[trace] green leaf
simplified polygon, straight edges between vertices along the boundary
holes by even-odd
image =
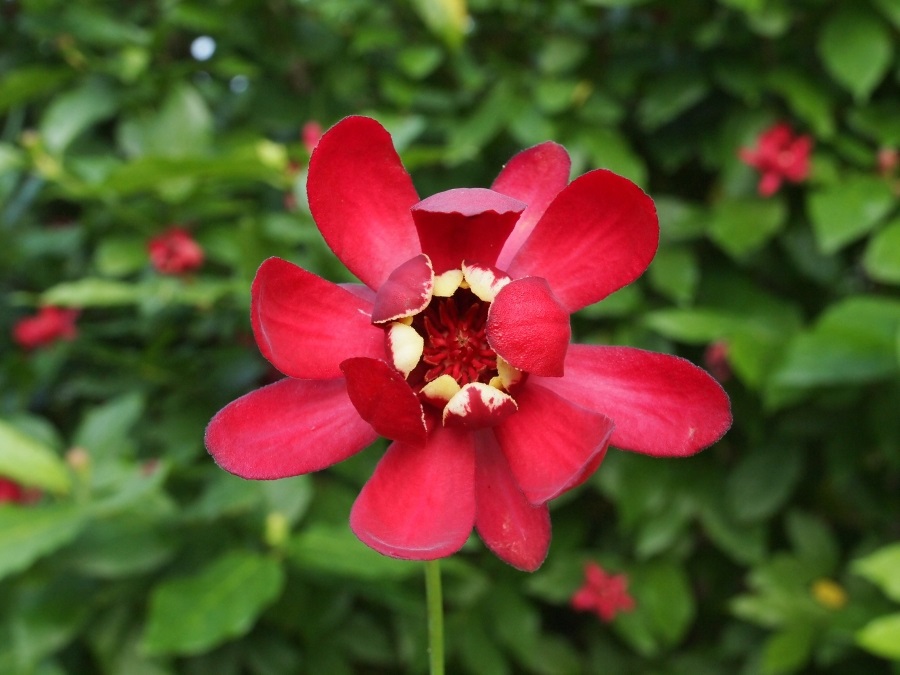
[[[638,105],[638,120],[645,129],[652,131],[671,121],[703,99],[708,91],[708,83],[699,73],[675,72],[660,78],[647,88],[647,92]]]
[[[140,419],[144,411],[144,398],[140,392],[129,392],[109,401],[89,411],[82,420],[74,436],[74,445],[85,448],[95,461],[103,461],[106,457],[123,454],[124,449],[133,448],[133,442],[129,437],[130,430]]]
[[[0,113],[5,112],[9,107],[25,103],[50,91],[60,86],[72,76],[73,71],[67,68],[51,68],[40,66],[27,66],[9,72],[0,82]]]
[[[779,67],[771,72],[768,81],[773,89],[779,92],[787,101],[792,111],[811,126],[817,138],[823,139],[833,137],[835,130],[835,121],[832,108],[833,104],[826,89],[807,73],[803,71]]]
[[[142,294],[140,288],[135,285],[113,280],[88,277],[84,277],[75,281],[60,283],[48,289],[40,296],[43,303],[66,307],[82,308],[89,307],[104,307],[133,304],[139,300]]]
[[[717,245],[729,254],[738,258],[758,249],[771,239],[784,225],[787,214],[785,204],[777,198],[763,199],[753,199],[725,200],[715,206],[709,228],[709,236]]]
[[[900,612],[876,618],[868,623],[856,633],[856,641],[859,646],[874,654],[891,660],[900,661]]]
[[[172,90],[163,103],[158,113],[123,123],[120,129],[120,141],[129,155],[174,158],[195,157],[202,154],[208,149],[211,138],[213,121],[211,113],[201,95],[192,87],[182,84]]]
[[[860,296],[847,299],[829,308],[810,331],[796,335],[789,345],[784,359],[773,375],[774,381],[781,385],[796,387],[812,387],[826,385],[863,383],[892,376],[900,369],[896,352],[896,336],[900,326],[900,301],[886,298]]]
[[[25,485],[57,493],[67,493],[71,486],[70,475],[64,463],[52,448],[4,421],[0,419],[0,476],[5,476]]]
[[[647,169],[643,161],[632,149],[625,138],[615,130],[608,127],[593,127],[589,133],[577,139],[588,151],[592,158],[592,165],[598,168],[606,168],[626,177],[638,184],[646,184],[647,176]]]
[[[101,275],[111,277],[123,277],[141,270],[148,264],[147,242],[143,239],[133,236],[110,236],[103,239],[97,244],[94,254],[94,264]]]
[[[839,183],[820,190],[809,196],[808,205],[814,230],[820,250],[827,254],[834,253],[873,228],[888,212],[894,204],[894,197],[888,184],[879,178],[862,175],[848,177]]]
[[[890,65],[893,53],[893,42],[890,32],[881,19],[867,10],[859,3],[841,5],[826,21],[819,36],[818,51],[826,68],[835,80],[851,92],[858,101],[865,101],[884,77]]]
[[[664,246],[659,249],[649,270],[649,281],[655,290],[679,304],[686,304],[694,297],[699,279],[700,272],[696,257],[691,249],[686,247]]]
[[[44,113],[39,128],[46,148],[52,153],[63,153],[70,143],[81,133],[95,123],[111,116],[117,109],[117,100],[109,88],[92,79],[86,84],[72,91],[57,97]]]
[[[318,525],[308,528],[291,538],[285,548],[290,562],[298,568],[328,574],[364,580],[397,579],[420,573],[419,566],[413,563],[383,556],[363,544],[353,535],[351,530],[345,524],[336,526]]]
[[[745,455],[728,477],[726,492],[730,510],[738,520],[748,522],[764,520],[776,512],[789,498],[803,472],[803,455],[797,448],[772,445],[764,448],[757,448]]]
[[[828,524],[820,517],[799,511],[791,510],[786,519],[786,533],[794,551],[810,577],[822,577],[833,575],[838,567],[840,552],[835,536]]]
[[[72,541],[82,529],[83,520],[81,511],[68,504],[22,507],[10,505],[0,507],[0,579],[25,569],[41,557],[51,553]]]
[[[879,587],[887,596],[900,603],[900,542],[881,548],[870,554],[854,561],[852,567],[853,571]]]
[[[441,38],[451,47],[458,47],[463,42],[471,24],[471,19],[468,13],[465,0],[413,0],[413,5],[423,22],[433,33]]]
[[[900,219],[895,219],[880,230],[872,237],[868,244],[863,257],[863,264],[867,273],[872,279],[883,283],[894,284],[900,284]]]
[[[768,639],[764,647],[761,672],[767,675],[775,675],[794,672],[802,667],[809,659],[813,643],[814,627],[808,624],[797,624],[778,632]]]
[[[142,639],[142,648],[150,654],[199,654],[229,639],[245,634],[250,630],[260,614],[279,594],[284,582],[284,572],[276,560],[253,553],[234,551],[217,559],[193,576],[167,581],[157,586],[151,595],[147,626]]]
[[[81,573],[93,577],[113,579],[152,571],[171,558],[176,550],[176,542],[163,524],[156,522],[139,510],[120,514],[106,519],[97,519],[90,523],[74,546],[67,550],[67,558]]]

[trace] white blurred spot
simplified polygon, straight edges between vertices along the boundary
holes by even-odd
[[[215,40],[211,37],[207,36],[199,36],[191,44],[190,50],[193,57],[199,61],[205,61],[212,57],[216,48]]]

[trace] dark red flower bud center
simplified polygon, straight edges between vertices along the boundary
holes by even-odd
[[[425,341],[422,359],[430,367],[424,375],[424,381],[429,382],[444,374],[450,375],[461,385],[476,382],[489,383],[492,377],[497,376],[497,356],[487,342],[485,327],[489,304],[480,300],[469,289],[459,289],[451,298],[435,297],[427,308],[416,319],[414,326],[423,336]]]

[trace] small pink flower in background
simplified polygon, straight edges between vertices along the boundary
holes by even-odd
[[[24,488],[16,482],[7,478],[0,477],[0,504],[7,503],[27,504],[36,501],[40,498],[40,491],[30,488]]]
[[[65,309],[53,306],[45,306],[40,309],[36,315],[18,320],[13,329],[13,337],[16,343],[26,349],[32,349],[49,345],[59,340],[73,340],[77,334],[77,329],[75,323],[80,311],[73,309]]]
[[[739,152],[740,159],[761,173],[758,191],[761,196],[768,197],[777,192],[785,180],[795,183],[801,182],[808,177],[810,168],[809,159],[813,144],[811,136],[795,134],[787,124],[778,122],[760,135],[755,148],[742,148]]]
[[[307,186],[311,212],[329,247],[364,284],[334,284],[282,259],[270,258],[260,266],[251,288],[251,322],[259,350],[286,377],[237,399],[217,413],[206,430],[206,446],[221,468],[248,479],[274,479],[322,470],[363,450],[380,435],[393,440],[351,509],[350,527],[362,542],[383,554],[409,560],[434,560],[458,552],[475,529],[488,548],[504,561],[525,571],[539,568],[550,545],[549,501],[584,482],[599,466],[610,444],[654,456],[686,457],[717,441],[731,425],[730,402],[719,384],[705,372],[682,358],[625,347],[571,344],[570,315],[640,277],[657,250],[659,228],[653,201],[633,183],[606,170],[591,171],[569,183],[570,159],[564,148],[550,141],[521,152],[505,166],[491,188],[454,189],[420,200],[386,130],[372,118],[348,117],[324,134],[311,158]]]
[[[575,592],[570,601],[571,605],[575,610],[592,612],[605,622],[611,622],[619,612],[627,612],[634,609],[635,604],[627,589],[627,578],[624,574],[616,575],[608,573],[596,563],[588,563],[585,567],[585,583]]]
[[[321,126],[318,122],[313,120],[314,121],[309,121],[304,124],[301,131],[301,139],[307,152],[311,154],[316,147],[323,134],[323,130]]]
[[[704,364],[709,372],[720,382],[725,382],[731,379],[732,371],[728,358],[729,351],[728,344],[723,341],[717,341],[709,344],[704,352]]]
[[[877,157],[877,167],[880,174],[884,176],[891,176],[895,171],[900,161],[900,154],[896,148],[887,147],[883,147],[878,150]]]
[[[174,275],[182,275],[193,271],[201,267],[204,261],[204,253],[202,248],[185,229],[176,226],[169,229],[151,239],[148,244],[148,250],[151,262],[155,269],[163,274]]]

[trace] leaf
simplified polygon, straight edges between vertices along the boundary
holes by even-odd
[[[776,633],[767,640],[764,647],[761,672],[766,675],[775,675],[794,672],[799,669],[808,661],[812,647],[814,632],[813,626],[808,624],[796,624]]]
[[[120,128],[119,140],[129,155],[140,157],[148,156],[162,158],[190,158],[200,156],[208,149],[212,132],[212,116],[202,96],[191,86],[183,84],[172,89],[157,113],[140,118],[124,122]]]
[[[94,264],[97,270],[101,275],[111,277],[123,277],[138,271],[145,267],[148,263],[147,243],[144,239],[133,236],[111,236],[103,238],[97,245],[94,254]]]
[[[60,283],[48,289],[40,296],[43,303],[66,307],[82,308],[89,307],[106,307],[133,304],[141,298],[141,291],[138,286],[118,281],[98,278],[84,277],[75,281]]]
[[[786,532],[791,545],[799,560],[811,577],[822,577],[833,575],[838,567],[840,552],[835,536],[828,524],[818,516],[791,510],[786,519]]]
[[[652,131],[671,121],[696,104],[706,96],[709,87],[707,82],[699,73],[685,72],[675,72],[660,78],[649,86],[646,94],[640,101],[637,112],[639,121],[643,128]]]
[[[41,557],[49,554],[67,544],[77,536],[83,525],[82,512],[69,504],[23,507],[8,505],[0,507],[0,579],[25,569]]]
[[[0,113],[5,112],[9,107],[25,103],[58,87],[71,78],[73,71],[68,68],[51,68],[40,66],[27,66],[9,72],[0,82]]]
[[[900,543],[895,543],[881,548],[862,558],[855,560],[852,565],[853,571],[879,587],[888,597],[900,603]]]
[[[57,493],[67,493],[71,486],[70,475],[64,463],[52,448],[31,436],[24,433],[14,426],[0,419],[0,475],[26,485]]]
[[[826,21],[819,36],[818,45],[819,54],[826,68],[835,80],[853,94],[857,101],[865,101],[886,74],[891,62],[893,51],[892,36],[883,21],[857,3],[841,5]]]
[[[730,510],[739,521],[750,522],[763,520],[774,514],[788,500],[801,476],[804,466],[802,453],[796,448],[772,445],[747,453],[728,476],[726,493]]]
[[[413,563],[386,557],[369,548],[357,539],[346,525],[333,526],[317,525],[304,530],[290,539],[285,548],[289,561],[298,568],[337,576],[368,580],[397,579],[420,573],[419,566]]]
[[[606,168],[626,177],[639,185],[647,183],[647,168],[643,161],[634,151],[623,136],[615,130],[608,127],[592,127],[589,133],[579,138],[580,143],[585,146],[593,159],[592,166],[599,168]]]
[[[824,139],[832,137],[835,131],[835,121],[833,113],[833,104],[825,88],[803,71],[780,67],[770,72],[768,79],[769,84],[785,98],[792,111],[801,119],[806,121],[813,129],[817,138]]]
[[[716,244],[731,256],[739,258],[760,248],[783,227],[787,214],[785,204],[777,198],[768,199],[748,199],[724,200],[715,206],[709,228],[709,236]]]
[[[872,279],[883,283],[900,284],[900,219],[894,219],[872,237],[868,244],[863,257],[863,264],[867,273]]]
[[[227,640],[248,633],[258,616],[279,594],[284,582],[284,573],[278,562],[272,558],[248,552],[233,551],[217,559],[195,575],[167,581],[157,586],[152,592],[146,628],[142,640],[142,648],[149,654],[199,654]]]
[[[829,254],[838,251],[846,245],[869,231],[885,216],[894,204],[894,198],[888,184],[884,181],[875,177],[857,175],[848,177],[840,183],[822,189],[809,196],[808,205],[813,227],[819,247],[823,253]]]
[[[692,300],[695,295],[700,273],[696,258],[692,250],[686,247],[664,246],[659,249],[649,270],[649,281],[655,290],[679,304],[685,304]]]
[[[468,13],[466,0],[413,0],[413,5],[425,25],[435,34],[441,38],[451,47],[458,47],[463,41],[471,23],[471,19]]]
[[[39,128],[46,148],[52,153],[61,154],[75,138],[93,124],[109,117],[117,110],[117,100],[109,88],[93,80],[78,88],[57,97],[44,113]]]
[[[856,633],[856,641],[859,646],[874,654],[891,660],[900,661],[900,613],[889,614],[872,620]]]
[[[90,410],[83,418],[74,436],[74,445],[85,448],[95,461],[101,461],[107,457],[121,454],[124,449],[132,447],[133,443],[129,437],[130,430],[140,419],[144,411],[145,400],[140,392],[131,392],[122,395]]]
[[[900,326],[900,301],[881,297],[858,296],[846,299],[830,307],[811,330],[796,335],[790,343],[784,358],[772,377],[777,384],[794,387],[811,387],[827,385],[864,383],[892,376],[900,369],[896,352],[896,336]]]

